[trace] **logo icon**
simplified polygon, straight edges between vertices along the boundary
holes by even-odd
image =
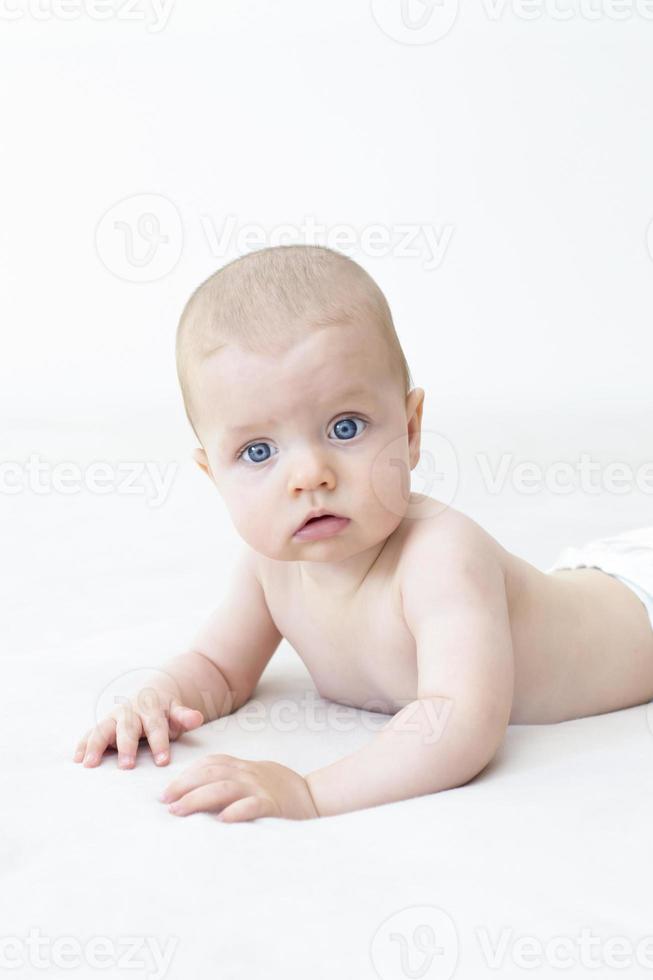
[[[180,215],[175,205],[164,196],[153,194],[140,194],[126,198],[110,207],[97,225],[95,238],[96,250],[101,261],[109,271],[120,279],[131,282],[151,282],[161,279],[173,270],[180,258],[183,242],[183,228]]]
[[[450,980],[457,966],[458,954],[458,938],[453,919],[442,909],[432,906],[412,906],[404,909],[392,915],[382,923],[372,939],[370,953],[373,966],[381,980]]]
[[[454,25],[458,14],[459,0],[371,0],[371,12],[376,23],[387,36],[403,44],[412,45],[422,45],[434,43],[448,34]]]
[[[424,519],[435,515],[451,504],[457,492],[459,477],[458,459],[452,443],[441,433],[422,428],[420,439],[420,452],[418,462],[411,471],[408,458],[407,439],[405,435],[393,440],[381,450],[372,463],[371,482],[375,494],[380,502],[390,513],[415,519]]]

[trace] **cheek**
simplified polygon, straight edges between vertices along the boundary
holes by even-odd
[[[379,447],[369,462],[368,475],[370,490],[376,506],[395,518],[403,518],[410,502],[411,484],[411,474],[407,435],[396,438],[390,438]]]
[[[252,547],[260,551],[264,550],[261,545],[274,534],[273,518],[264,488],[255,482],[239,479],[231,483],[227,480],[223,481],[220,488],[222,497],[234,526],[242,538]]]

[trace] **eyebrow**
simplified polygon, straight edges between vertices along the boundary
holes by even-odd
[[[257,422],[247,423],[230,427],[225,430],[226,436],[231,436],[254,429],[262,429],[268,424],[277,422],[278,418],[272,417],[261,422]],[[354,396],[357,397],[363,395],[367,396],[369,393],[367,389],[358,387],[349,389],[334,396],[333,401],[340,401]]]

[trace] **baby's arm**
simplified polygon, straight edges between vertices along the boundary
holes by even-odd
[[[256,571],[257,554],[247,547],[237,560],[230,585],[221,604],[192,640],[188,650],[167,661],[147,685],[127,698],[89,731],[77,745],[73,760],[89,766],[98,765],[108,745],[118,748],[120,765],[129,769],[133,766],[140,738],[146,737],[158,765],[169,762],[169,741],[185,731],[235,711],[249,700],[264,669],[282,638],[271,618]]]
[[[462,785],[486,767],[504,738],[511,711],[514,680],[513,652],[504,576],[496,557],[477,543],[474,553],[453,548],[437,555],[437,565],[428,549],[408,570],[401,585],[405,619],[416,641],[418,669],[418,698],[400,710],[372,740],[356,752],[305,777],[320,817],[432,793]]]
[[[197,705],[205,716],[205,721],[210,721],[237,710],[250,699],[265,668],[283,638],[271,617],[257,571],[257,554],[247,546],[237,560],[229,587],[222,602],[192,639],[190,648],[204,657],[214,669],[217,675],[217,683],[207,686],[202,695],[202,703]]]

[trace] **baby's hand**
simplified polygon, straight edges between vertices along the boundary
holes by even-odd
[[[277,817],[291,819],[311,819],[319,816],[306,781],[300,774],[280,764],[270,761],[245,760],[225,754],[213,754],[196,763],[169,784],[158,799],[169,804],[169,811],[178,815],[186,815],[200,811],[221,811],[218,818],[225,822],[247,821],[261,817]]]
[[[148,740],[156,765],[166,765],[169,761],[169,742],[175,740],[185,731],[193,730],[205,723],[201,711],[185,707],[179,700],[164,692],[160,692],[153,688],[145,688],[126,703],[119,705],[111,711],[93,728],[88,731],[78,744],[72,761],[83,762],[85,767],[93,767],[99,764],[106,747],[118,748],[118,766],[125,769],[133,768],[140,738],[144,736]]]

